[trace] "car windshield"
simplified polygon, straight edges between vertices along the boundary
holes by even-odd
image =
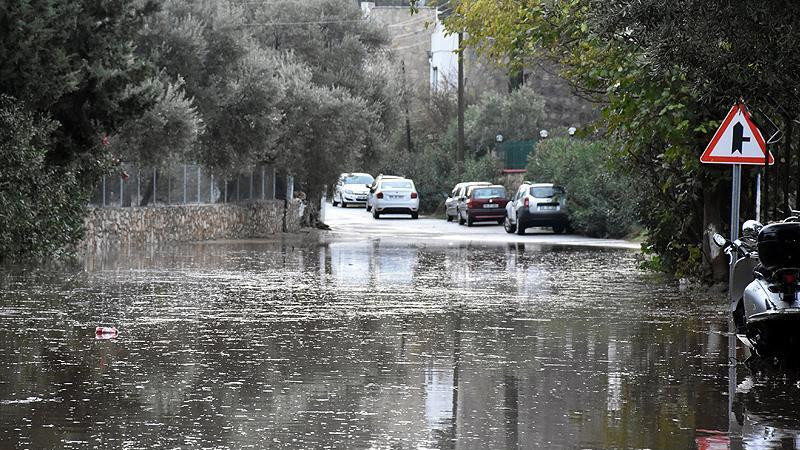
[[[357,176],[349,176],[344,178],[343,184],[371,184],[375,180],[371,176],[367,175],[361,175]]]
[[[564,194],[564,190],[559,187],[548,187],[531,187],[530,192],[531,195],[536,198],[550,198],[555,196]]]
[[[382,188],[387,189],[412,189],[412,182],[403,180],[399,180],[397,181],[385,181],[381,183]]]
[[[506,198],[506,193],[505,189],[501,188],[480,188],[478,189],[474,189],[472,194],[472,198],[476,199],[495,198]]]

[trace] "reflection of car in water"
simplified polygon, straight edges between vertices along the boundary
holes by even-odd
[[[372,251],[372,245],[368,242],[336,242],[328,244],[328,250],[330,257],[331,273],[335,279],[345,284],[353,284],[362,285],[369,282],[370,274],[370,263]]]

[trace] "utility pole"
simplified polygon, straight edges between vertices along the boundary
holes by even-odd
[[[464,165],[464,82],[463,59],[463,51],[462,47],[463,31],[459,31],[458,36],[458,102],[457,100],[458,116],[457,145],[457,171],[458,181],[460,181],[463,175]]]
[[[403,81],[403,91],[405,111],[406,138],[407,144],[407,151],[410,153],[413,149],[411,137],[411,131],[409,115],[409,101],[408,96],[409,94],[407,86],[406,77],[405,64],[404,60],[401,60],[401,66]]]

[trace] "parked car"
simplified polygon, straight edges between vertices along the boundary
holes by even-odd
[[[487,186],[492,184],[488,182],[463,182],[455,185],[455,186],[449,196],[445,201],[445,206],[446,220],[449,222],[457,219],[459,215],[458,204],[459,206],[459,198],[466,195],[466,189],[470,186],[482,185]]]
[[[365,206],[367,212],[370,212],[372,210],[372,206],[374,202],[374,196],[380,181],[384,180],[397,179],[404,179],[404,177],[400,176],[379,174],[377,178],[374,179],[372,183],[366,186],[368,190],[367,199]]]
[[[333,206],[341,205],[342,207],[346,207],[350,204],[364,204],[366,203],[369,190],[366,186],[373,183],[374,179],[371,175],[364,173],[342,173],[339,178],[335,186],[332,201]]]
[[[525,234],[526,229],[533,226],[546,227],[551,227],[556,234],[571,230],[566,201],[566,192],[562,187],[549,183],[537,183],[523,182],[507,206],[507,216],[504,222],[505,230],[509,233]]]
[[[460,225],[466,224],[471,227],[474,222],[483,221],[495,221],[499,224],[503,224],[506,217],[506,205],[508,201],[505,187],[501,185],[478,185],[468,187],[464,196],[460,197],[458,208],[459,212],[458,219]]]
[[[410,214],[412,219],[418,219],[419,201],[419,197],[412,180],[401,178],[382,178],[377,184],[372,200],[371,208],[374,219],[379,219],[382,214]]]

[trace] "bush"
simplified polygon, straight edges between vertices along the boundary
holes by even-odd
[[[566,188],[572,226],[578,233],[596,237],[622,237],[630,234],[637,226],[635,211],[635,197],[630,179],[611,164],[611,143],[604,141],[589,141],[576,138],[554,138],[540,142],[534,152],[529,156],[527,170],[527,179],[534,182],[554,182]]]
[[[21,108],[14,99],[0,95],[0,178],[0,261],[60,254],[81,238],[86,200],[79,185],[74,171],[48,166],[45,157],[49,143],[49,136],[55,127],[52,122],[36,118]]]

